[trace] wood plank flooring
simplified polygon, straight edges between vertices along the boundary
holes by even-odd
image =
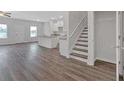
[[[28,43],[24,44],[20,44],[4,46],[0,46],[0,80],[3,81],[76,81],[74,80],[83,81],[93,81],[100,80],[104,81],[111,80],[116,80],[116,66],[113,64],[108,63],[100,61],[97,61],[95,65],[96,66],[88,66],[86,63],[72,59],[66,59],[66,58],[59,55],[59,53],[58,49],[48,49],[38,46],[37,43]]]

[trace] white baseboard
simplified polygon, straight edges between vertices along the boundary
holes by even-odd
[[[28,43],[39,42],[37,41],[24,41],[24,42],[12,43],[4,43],[0,44],[0,46],[9,45],[19,44]]]
[[[96,56],[95,60],[103,60],[103,61],[111,63],[116,64],[116,61],[115,61],[108,59],[97,57]]]

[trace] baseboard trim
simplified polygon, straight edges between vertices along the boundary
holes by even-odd
[[[0,46],[4,46],[11,45],[21,44],[30,43],[35,43],[36,42],[37,43],[39,41],[27,41],[25,42],[13,43],[4,44],[0,44]]]
[[[102,58],[96,57],[95,61],[98,60],[104,61],[108,63],[111,63],[116,64],[116,62],[111,60]]]

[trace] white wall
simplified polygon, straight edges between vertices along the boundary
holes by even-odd
[[[51,36],[52,32],[51,34],[50,23],[48,22],[44,22],[43,25],[44,26],[43,29],[43,35],[46,36]]]
[[[47,22],[51,19],[49,18],[57,18],[61,16],[63,16],[64,26],[64,30],[67,31],[68,29],[68,16],[69,12],[67,11],[9,11],[11,14],[12,12],[11,17],[14,18],[19,19],[30,20],[34,21]]]
[[[7,24],[8,36],[8,38],[6,39],[0,39],[0,45],[5,44],[11,44],[25,42],[30,42],[37,41],[37,38],[30,38],[30,26],[32,25],[35,26],[33,25],[37,26],[38,30],[38,35],[42,34],[42,27],[43,29],[42,25],[43,27],[42,23],[38,22],[31,21],[21,20],[14,19],[2,17],[0,17],[0,24]]]
[[[86,11],[70,11],[69,14],[69,34],[71,34],[72,33],[74,29],[83,18],[84,17],[88,14],[87,13]]]
[[[109,12],[101,11],[103,12],[95,12],[95,54],[96,58],[110,62],[115,63],[116,63],[116,49],[114,48],[116,45],[116,12],[112,11],[114,12],[107,11]]]
[[[95,35],[94,30],[94,12],[92,11],[88,11],[88,60],[87,64],[90,65],[94,65],[95,61],[95,53],[94,53],[95,51],[94,46],[95,48],[94,44],[95,46],[94,41],[95,43],[94,37],[94,33]]]
[[[67,11],[9,11],[11,14],[12,12],[11,17],[13,18],[22,19],[36,21],[47,21],[51,18],[56,18],[60,16],[64,16],[69,12]]]

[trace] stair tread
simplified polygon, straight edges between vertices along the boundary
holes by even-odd
[[[88,48],[88,42],[77,41],[75,45],[78,46],[87,46]]]
[[[84,55],[88,55],[88,52],[79,51],[75,50],[73,50],[72,53],[75,53]]]
[[[70,57],[77,60],[82,61],[87,63],[88,59],[86,59],[78,57],[71,55]]]
[[[86,55],[79,54],[75,53],[71,53],[72,56],[74,56],[86,59],[89,57]]]
[[[84,29],[83,32],[87,32],[88,30],[89,29]]]
[[[81,32],[83,33],[80,34],[84,35],[88,35],[88,33]]]
[[[88,29],[88,27],[84,27],[84,29]]]
[[[80,46],[88,47],[88,45],[84,44],[80,44],[76,43],[75,45]]]
[[[88,42],[88,40],[78,40],[76,41],[83,42]]]
[[[88,36],[80,36],[80,38],[88,38]]]
[[[88,50],[77,48],[73,48],[73,50],[75,50],[88,53]]]

